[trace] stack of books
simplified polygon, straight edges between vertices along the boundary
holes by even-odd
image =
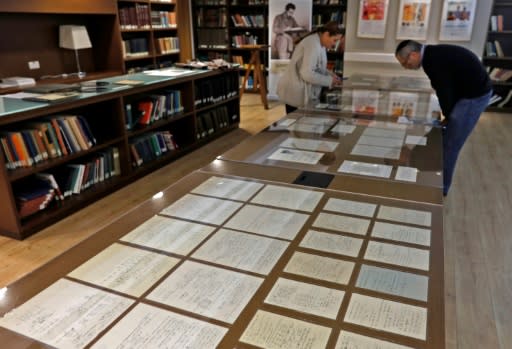
[[[25,181],[15,188],[15,197],[16,203],[20,217],[23,218],[27,217],[37,212],[46,208],[55,196],[55,190],[48,182],[40,178],[36,177],[29,181]]]

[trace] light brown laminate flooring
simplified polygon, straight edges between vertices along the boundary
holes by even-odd
[[[485,113],[467,142],[460,155],[452,188],[444,203],[445,269],[445,306],[446,348],[508,349],[512,347],[512,137],[512,115],[497,113]],[[284,115],[284,106],[271,102],[270,109],[265,111],[257,94],[245,94],[242,101],[240,128],[156,171],[55,224],[22,241],[0,237],[0,287],[7,285],[32,271],[83,240],[114,220],[187,174],[206,165],[216,157]]]

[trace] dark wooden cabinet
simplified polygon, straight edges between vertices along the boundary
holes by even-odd
[[[347,1],[349,0],[315,0],[313,3],[313,11],[312,26],[315,28],[330,21],[334,21],[337,22],[343,33],[342,39],[338,42],[334,48],[327,51],[328,59],[328,65],[329,69],[335,72],[339,75],[343,75],[343,63],[345,44],[345,27],[346,23]]]
[[[57,0],[55,1],[1,1],[0,6],[0,31],[4,34],[0,43],[0,77],[20,76],[33,78],[39,82],[53,82],[64,79],[69,82],[80,79],[69,75],[77,71],[75,55],[74,50],[59,48],[59,26],[72,24],[86,26],[92,47],[78,51],[81,68],[88,74],[111,75],[121,74],[123,66],[119,36],[119,27],[117,23],[117,11],[115,2],[94,0],[90,2]],[[38,61],[40,68],[32,71],[29,67],[29,61]],[[33,7],[28,7],[27,3],[33,4]]]
[[[129,73],[149,69],[171,66],[180,60],[180,45],[181,41],[179,34],[182,20],[187,18],[184,9],[180,16],[178,1],[174,0],[118,0],[119,24],[122,42],[122,48],[124,63],[124,71]],[[183,24],[187,25],[188,21]]]

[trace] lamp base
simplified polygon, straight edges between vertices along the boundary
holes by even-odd
[[[81,79],[82,79],[86,77],[86,72],[77,72],[76,74],[80,80]]]

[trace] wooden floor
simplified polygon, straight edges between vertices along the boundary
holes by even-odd
[[[447,348],[512,349],[512,140],[512,114],[486,113],[482,117],[460,155],[452,188],[445,201],[445,313]],[[7,285],[30,272],[94,233],[102,227],[185,175],[211,162],[214,158],[284,115],[284,106],[271,103],[269,111],[264,109],[259,100],[259,95],[245,94],[243,98],[240,129],[235,131],[151,174],[78,212],[23,241],[0,238],[0,287]]]

